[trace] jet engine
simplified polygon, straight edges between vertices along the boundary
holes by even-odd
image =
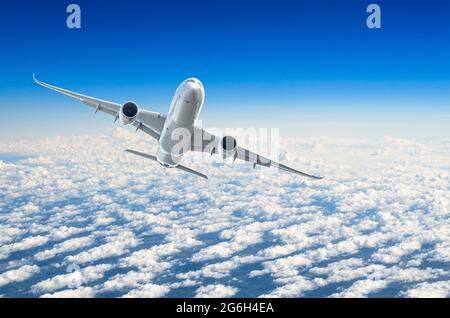
[[[222,157],[225,159],[231,157],[235,158],[234,157],[236,156],[237,146],[237,142],[235,138],[230,136],[224,136],[221,141],[220,144],[221,151],[222,153]]]
[[[133,102],[126,102],[121,108],[119,113],[119,117],[122,124],[126,125],[131,123],[137,118],[139,110],[138,106]]]

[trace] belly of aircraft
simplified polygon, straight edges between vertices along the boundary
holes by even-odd
[[[157,159],[163,166],[170,167],[177,166],[181,161],[184,154],[190,150],[191,136],[197,110],[196,105],[189,103],[180,103],[174,110],[173,114],[167,118],[164,128],[160,137],[157,155]]]

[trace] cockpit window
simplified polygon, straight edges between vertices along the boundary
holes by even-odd
[[[200,82],[201,81],[195,78],[190,78],[186,80],[182,83],[193,83],[201,87],[203,87],[202,83]]]

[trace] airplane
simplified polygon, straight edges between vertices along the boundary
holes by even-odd
[[[176,168],[203,178],[208,179],[206,175],[180,164],[184,154],[190,151],[202,152],[211,154],[221,154],[224,159],[232,157],[233,161],[239,159],[252,163],[254,168],[258,165],[269,167],[274,166],[285,171],[313,179],[322,179],[323,177],[316,176],[299,171],[255,153],[239,146],[235,138],[231,136],[219,137],[197,126],[196,122],[205,99],[205,90],[200,80],[193,78],[186,79],[177,88],[167,114],[149,111],[141,108],[135,103],[131,101],[120,104],[84,95],[51,85],[38,80],[33,72],[33,81],[42,86],[74,98],[95,109],[95,114],[99,111],[106,113],[114,117],[114,123],[118,120],[125,125],[132,125],[136,127],[136,131],[141,130],[157,140],[158,144],[156,155],[149,154],[126,148],[126,152],[158,162],[165,168]],[[175,134],[181,135],[187,138],[174,138]]]

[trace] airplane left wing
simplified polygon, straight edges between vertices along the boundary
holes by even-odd
[[[45,83],[41,81],[36,78],[33,72],[33,80],[38,84],[42,86],[74,98],[79,100],[83,103],[99,111],[107,113],[115,117],[122,105],[116,103],[110,102],[92,97],[81,94],[74,92]]]
[[[238,144],[236,148],[235,158],[243,160],[252,163],[254,168],[258,165],[269,167],[277,167],[282,170],[299,175],[315,179],[322,179],[323,177],[316,176],[299,171],[260,155],[241,147]],[[220,145],[222,138],[215,135],[205,130],[198,127],[194,127],[194,132],[192,136],[191,143],[191,150],[193,151],[210,153],[211,154],[218,154]]]
[[[118,119],[120,108],[121,110],[122,105],[117,103],[107,101],[74,92],[42,82],[36,78],[33,72],[33,80],[38,84],[42,86],[76,99],[89,106],[95,109],[95,112],[100,111],[108,114]],[[136,127],[136,130],[141,130],[158,140],[159,138],[166,119],[166,115],[141,109],[139,109],[138,118],[133,122],[131,124]]]

